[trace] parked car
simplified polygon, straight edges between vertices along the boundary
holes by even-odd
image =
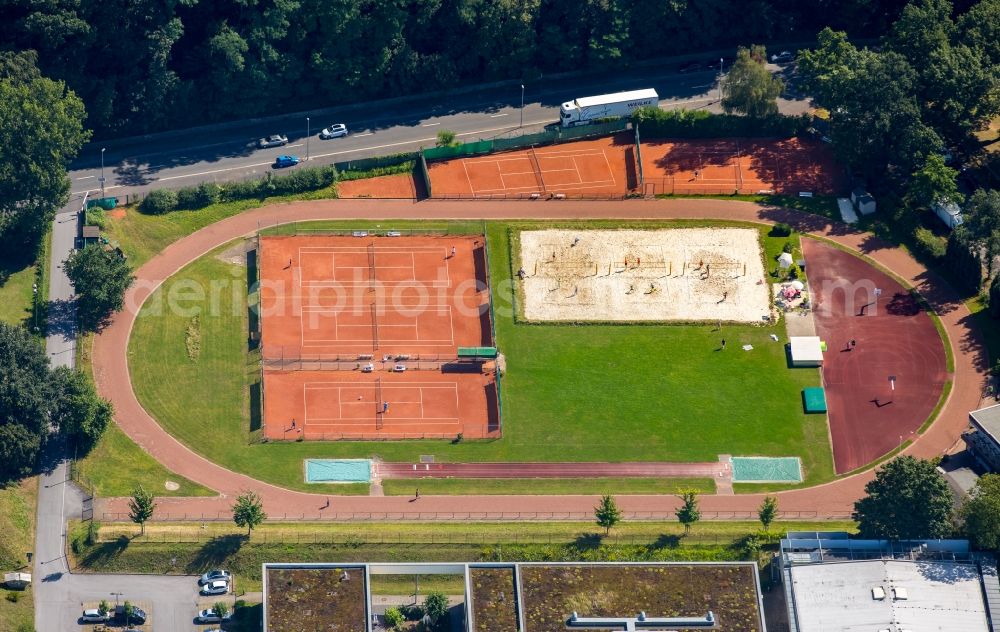
[[[141,625],[145,624],[147,617],[146,612],[140,608],[133,606],[132,613],[125,622],[127,625],[136,624]],[[116,606],[116,618],[119,618],[124,621],[125,619],[124,610],[124,606]]]
[[[334,124],[322,130],[318,136],[322,139],[330,139],[340,137],[344,137],[348,135],[348,131],[345,124]]]
[[[200,594],[205,595],[220,595],[228,593],[229,589],[229,583],[225,580],[215,580],[205,584],[201,587]]]
[[[772,55],[771,60],[774,63],[786,63],[792,61],[794,58],[794,54],[789,51],[782,51],[782,52]]]
[[[287,145],[288,141],[287,136],[279,135],[272,135],[258,140],[258,148],[269,148]]]
[[[85,609],[82,614],[80,620],[86,623],[106,623],[110,621],[111,617],[110,613],[102,613],[97,609]]]
[[[273,166],[276,168],[281,168],[293,166],[297,165],[300,161],[298,157],[293,155],[279,155],[276,159]]]
[[[217,613],[212,609],[204,609],[199,612],[196,618],[198,623],[219,623],[231,620],[231,612],[224,617],[219,617]]]
[[[215,580],[220,580],[231,581],[231,574],[229,571],[221,569],[213,569],[203,574],[198,581],[199,585],[208,583]]]

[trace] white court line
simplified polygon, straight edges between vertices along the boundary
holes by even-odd
[[[586,185],[578,184],[567,186],[565,188],[574,190],[594,188],[605,188],[609,183],[613,184],[613,181],[588,181]],[[504,189],[484,189],[479,191],[479,193],[486,193],[516,192],[520,190],[529,191],[537,190],[537,187],[532,187],[515,187]],[[561,185],[556,185],[547,187],[553,191],[557,191]]]
[[[578,165],[576,161],[576,156],[571,157],[573,164],[574,169],[576,173],[578,180],[577,184],[583,184],[582,176],[579,171]]]
[[[614,175],[613,170],[610,165],[610,163],[605,151],[603,149],[601,153],[602,153],[604,157],[612,183],[616,183]]]

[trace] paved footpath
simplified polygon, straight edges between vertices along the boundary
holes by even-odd
[[[158,518],[228,518],[233,497],[245,489],[258,491],[270,516],[343,519],[351,517],[432,518],[506,517],[524,519],[556,516],[591,516],[596,496],[421,496],[418,500],[406,497],[334,497],[329,507],[324,496],[286,490],[222,468],[198,455],[164,431],[138,403],[130,383],[126,355],[128,337],[140,302],[162,281],[183,266],[227,241],[276,223],[325,219],[578,219],[595,218],[646,219],[701,218],[789,224],[801,231],[820,236],[867,256],[920,291],[941,317],[955,359],[954,386],[935,424],[905,451],[920,457],[938,456],[954,445],[967,423],[967,412],[979,407],[988,361],[982,339],[959,296],[939,277],[925,269],[904,251],[883,242],[872,235],[822,217],[745,202],[709,199],[669,199],[665,200],[480,202],[437,201],[323,200],[269,206],[223,220],[175,242],[137,271],[137,281],[127,298],[127,307],[95,341],[93,364],[100,393],[114,402],[119,425],[131,438],[172,471],[220,492],[216,498],[159,499]],[[845,517],[873,474],[868,471],[816,487],[778,493],[780,507],[789,517]],[[751,516],[762,500],[761,494],[703,495],[700,503],[706,518]],[[651,517],[672,517],[678,501],[673,495],[620,496],[619,503],[628,514]],[[126,499],[106,499],[95,512],[126,512]]]

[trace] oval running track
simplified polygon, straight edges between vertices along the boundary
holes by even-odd
[[[222,220],[173,243],[136,271],[137,280],[126,299],[126,307],[95,340],[92,362],[99,393],[114,402],[118,424],[137,443],[170,470],[220,492],[217,498],[158,498],[157,519],[205,519],[229,517],[233,496],[251,488],[261,495],[267,512],[276,520],[283,516],[341,520],[353,517],[438,519],[479,517],[520,519],[591,516],[597,496],[423,496],[419,498],[360,496],[334,497],[329,507],[325,495],[291,491],[227,470],[196,454],[162,429],[137,401],[131,385],[127,363],[127,343],[134,320],[142,301],[165,279],[190,262],[226,242],[277,223],[327,219],[623,219],[711,219],[790,224],[799,231],[823,237],[865,255],[920,291],[941,317],[955,361],[954,386],[936,422],[905,451],[919,457],[937,456],[953,446],[966,426],[968,411],[979,408],[987,359],[980,332],[973,325],[970,314],[953,289],[902,250],[844,224],[818,216],[746,202],[709,199],[668,199],[623,201],[505,201],[319,200],[267,206]],[[872,475],[870,470],[815,487],[778,493],[780,510],[788,517],[844,518]],[[700,502],[705,518],[751,517],[762,500],[762,494],[702,495]],[[621,509],[635,516],[672,518],[679,501],[671,495],[631,495],[618,498]],[[94,514],[127,513],[127,498],[101,499]]]

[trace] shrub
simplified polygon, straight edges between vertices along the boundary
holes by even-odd
[[[6,598],[9,602],[16,603],[20,600],[20,594],[16,592],[12,591],[7,591]]]
[[[177,190],[177,200],[176,209],[191,210],[198,208],[197,199],[197,189],[194,187],[187,187]]]
[[[784,223],[778,223],[773,226],[769,232],[769,236],[776,237],[786,237],[790,236],[792,232],[792,228],[788,225]]]
[[[177,194],[173,191],[165,189],[156,189],[149,192],[143,200],[139,207],[142,212],[149,214],[163,214],[172,211],[177,207],[178,201]]]
[[[403,606],[399,609],[407,621],[419,621],[424,615],[424,611],[423,607],[417,604],[413,604],[408,606]]]
[[[793,246],[791,242],[785,242],[785,243],[782,248],[782,252],[785,253],[791,254],[793,251]]]
[[[706,138],[739,136],[748,137],[771,137],[786,138],[801,134],[810,127],[812,120],[810,115],[795,116],[777,115],[758,118],[727,114],[716,114],[701,110],[662,110],[656,107],[646,107],[635,111],[632,116],[633,123],[639,123],[641,132],[645,138]]]
[[[397,629],[402,625],[404,618],[399,608],[395,607],[388,607],[384,613],[384,620],[386,628],[393,630]]]
[[[917,227],[914,232],[915,245],[918,252],[924,256],[934,260],[940,260],[944,258],[947,250],[947,239],[934,234],[931,230],[923,227]]]
[[[106,216],[104,210],[98,207],[94,207],[86,211],[86,223],[89,225],[95,225],[99,227],[103,230],[106,230],[107,217]]]
[[[85,539],[85,543],[88,545],[92,545],[96,543],[99,537],[100,523],[94,520],[88,521],[87,531]]]

